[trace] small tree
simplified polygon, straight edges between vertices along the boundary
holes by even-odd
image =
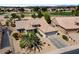
[[[73,10],[71,11],[72,15],[76,15],[74,13],[76,12]]]
[[[48,24],[52,23],[51,22],[50,16],[47,12],[46,14],[45,12],[44,17]]]
[[[11,22],[11,26],[14,27],[16,27],[15,23]]]
[[[77,10],[74,12],[75,16],[79,16],[79,10]]]
[[[18,34],[19,33],[13,33],[12,37],[13,36],[17,41],[19,39]]]
[[[36,33],[32,32],[28,32],[27,34],[23,35],[23,36],[20,42],[20,47],[23,48],[27,47],[27,48],[29,52],[34,51],[34,53],[37,49],[40,53],[40,50],[42,50],[42,45],[43,45],[41,41],[37,36]]]
[[[9,26],[9,21],[6,21],[6,26]]]
[[[47,7],[43,7],[42,10],[43,11],[47,11]]]
[[[17,20],[21,20],[21,16],[16,17],[19,19]]]
[[[33,11],[37,11],[41,8],[38,7],[35,7],[34,6]]]
[[[41,18],[43,15],[41,11],[39,11],[38,14],[38,18]]]
[[[21,14],[21,18],[24,18],[26,16],[23,14]]]
[[[18,9],[20,12],[24,12],[25,11],[24,8],[20,8]]]
[[[17,18],[19,16],[15,13],[12,13],[11,16],[13,18]]]
[[[66,40],[67,41],[68,41],[68,37],[66,35],[62,35],[62,38]]]
[[[35,13],[33,13],[32,16],[34,18],[36,18],[37,17]]]

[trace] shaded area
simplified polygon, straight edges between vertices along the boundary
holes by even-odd
[[[77,50],[74,50],[62,53],[63,54],[79,54],[79,49],[75,49]]]

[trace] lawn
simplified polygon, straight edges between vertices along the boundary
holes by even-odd
[[[4,12],[0,12],[0,15],[6,14]]]
[[[73,16],[72,13],[73,12],[53,12],[49,14],[52,16]]]

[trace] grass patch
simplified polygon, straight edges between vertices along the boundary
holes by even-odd
[[[52,16],[73,16],[72,12],[53,12],[49,14]]]

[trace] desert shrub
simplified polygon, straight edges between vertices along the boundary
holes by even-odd
[[[43,15],[41,11],[39,11],[38,14],[38,18],[41,18]]]
[[[18,34],[19,33],[13,33],[12,37],[13,36],[17,41],[19,39]]]
[[[51,22],[50,16],[47,12],[46,14],[45,12],[44,17],[48,24],[52,23]]]
[[[35,13],[33,13],[32,16],[34,18],[36,18],[37,17]]]
[[[14,27],[16,27],[15,23],[11,22],[11,26]]]
[[[62,35],[62,38],[67,41],[68,41],[68,37],[66,35]]]

